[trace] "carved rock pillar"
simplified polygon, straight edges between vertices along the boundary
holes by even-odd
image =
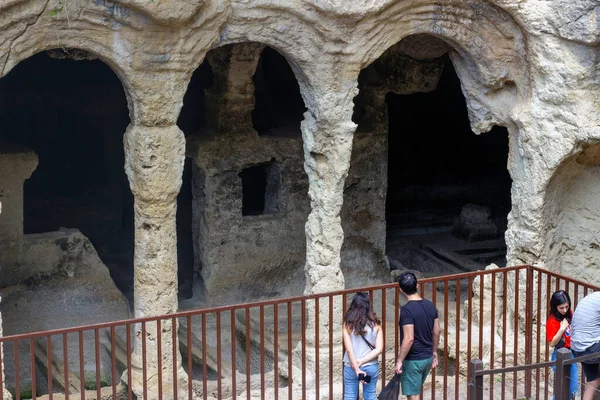
[[[353,99],[357,92],[357,82],[349,80],[342,82],[329,82],[320,87],[314,86],[314,104],[307,104],[309,109],[301,126],[304,144],[305,168],[309,181],[309,195],[311,203],[311,210],[305,227],[307,244],[305,271],[306,281],[305,294],[319,293],[343,289],[345,285],[340,265],[340,254],[344,236],[340,216],[343,199],[344,182],[349,170],[353,136],[356,126],[352,121]],[[307,372],[327,371],[328,363],[328,329],[333,329],[335,335],[333,344],[334,358],[340,353],[341,337],[339,328],[343,311],[341,298],[336,298],[333,304],[333,321],[329,321],[329,305],[327,301],[320,301],[318,311],[319,323],[316,322],[315,302],[307,302],[307,320],[306,333],[307,347],[305,357],[307,364]],[[319,330],[319,338],[316,337],[316,325]],[[339,363],[335,361],[335,369],[339,370]],[[302,351],[297,347],[296,352]],[[319,352],[317,358],[316,348]]]
[[[173,313],[177,311],[178,303],[176,213],[176,199],[181,186],[185,152],[185,139],[183,133],[174,125],[162,127],[149,127],[138,125],[130,125],[125,135],[126,170],[135,201],[134,310],[136,318]],[[162,387],[163,398],[173,398],[173,368],[177,368],[179,398],[186,392],[187,376],[181,366],[179,352],[175,351],[177,359],[173,360],[173,345],[173,325],[171,320],[166,320],[160,328],[160,357],[158,352],[158,335],[156,323],[146,323],[144,339],[141,324],[136,325],[135,330],[132,376],[131,385],[138,398],[151,399],[158,398],[158,388]],[[143,366],[142,349],[145,344],[146,383],[143,380]],[[158,363],[159,357],[161,366],[161,381],[158,375]]]
[[[258,43],[242,43],[214,49],[207,54],[207,59],[212,68],[214,76],[212,86],[205,90],[206,125],[208,130],[221,134],[246,134],[252,131],[252,110],[255,105],[255,90],[253,78],[261,53],[265,46]]]

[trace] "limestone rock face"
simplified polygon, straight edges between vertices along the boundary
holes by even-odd
[[[201,274],[207,299],[216,304],[260,298],[298,294],[303,285],[303,265],[305,254],[304,224],[309,211],[306,177],[302,168],[302,144],[300,138],[260,138],[256,136],[224,139],[199,144],[194,171],[194,242],[200,256],[197,261],[196,273]],[[252,168],[265,168],[267,185],[272,184],[271,199],[266,192],[264,210],[244,210],[244,185],[243,171]]]
[[[150,2],[142,0],[118,0],[113,3],[119,5],[136,10],[153,19],[161,24],[170,25],[175,25],[186,22],[193,17],[195,13],[199,11],[205,0],[182,0],[162,1]]]
[[[129,318],[129,304],[123,295],[115,286],[106,267],[102,263],[88,239],[76,230],[63,230],[46,234],[26,235],[24,245],[24,256],[20,262],[19,269],[13,273],[20,280],[12,286],[5,286],[2,290],[3,297],[0,306],[2,313],[4,329],[3,334],[9,335],[63,328]],[[21,341],[19,345],[19,351],[21,375],[21,389],[25,390],[31,381],[25,378],[31,374],[29,342]],[[77,340],[70,340],[68,349],[70,368],[78,377],[79,365],[79,344]],[[7,344],[4,365],[8,384],[14,381],[14,353],[12,344]],[[102,381],[111,382],[111,357],[103,344],[101,354]],[[84,356],[86,360],[95,360],[95,347],[93,331],[84,333]],[[62,361],[63,353],[61,336],[53,336],[50,350]],[[83,379],[95,382],[95,367],[92,361],[85,368],[91,374]],[[102,344],[107,342],[106,331],[102,331]],[[46,347],[43,351],[48,351],[43,339],[38,345]],[[42,381],[44,375],[38,374]]]
[[[284,276],[300,282],[290,270],[304,264],[304,291],[310,293],[339,289],[355,282],[352,272],[369,263],[374,266],[363,277],[376,280],[384,263],[383,199],[386,177],[369,175],[365,180],[352,169],[353,161],[375,174],[384,170],[367,168],[375,157],[383,158],[384,139],[354,135],[361,124],[352,120],[356,96],[363,92],[365,109],[385,106],[385,90],[400,92],[411,86],[408,72],[429,69],[420,81],[434,86],[439,68],[435,60],[446,52],[460,79],[473,132],[483,133],[500,124],[509,131],[508,169],[512,179],[512,205],[506,234],[508,264],[533,263],[558,271],[575,266],[590,279],[598,279],[598,251],[597,222],[600,218],[596,189],[598,164],[577,158],[600,141],[600,51],[599,6],[596,0],[559,0],[545,3],[535,0],[449,0],[444,2],[375,0],[346,1],[338,0],[121,0],[115,1],[7,0],[0,2],[0,76],[4,76],[21,61],[41,51],[58,48],[83,50],[107,63],[122,81],[132,121],[125,138],[126,168],[135,198],[136,236],[135,311],[138,316],[174,312],[177,302],[176,197],[181,185],[185,138],[176,125],[190,78],[210,50],[230,44],[251,42],[272,47],[285,57],[297,79],[306,109],[301,127],[302,138],[286,148],[264,144],[270,157],[280,149],[298,164],[302,159],[306,180],[299,180],[297,190],[306,192],[309,200],[300,202],[292,223],[275,219],[238,216],[239,201],[224,193],[213,192],[229,209],[220,214],[232,220],[230,242],[237,255],[221,265],[220,250],[199,245],[202,264],[202,278],[220,289],[225,281],[220,273],[233,274],[238,283],[255,278],[253,271],[236,270],[235,264],[260,253],[253,247],[292,232],[296,241],[278,263],[285,266]],[[195,161],[212,184],[223,179],[227,191],[237,186],[241,161],[271,162],[252,153],[264,146],[258,141],[249,145],[237,161],[221,159],[224,169],[217,162],[218,149],[209,147]],[[381,88],[360,87],[359,76],[366,68],[378,69],[388,50],[401,52],[404,64],[386,64]],[[239,93],[229,109],[248,112],[253,105],[247,72],[230,77],[247,79],[242,82],[234,80],[218,95]],[[218,98],[211,104],[216,112],[211,123],[218,128],[237,126],[233,114],[227,112],[228,96]],[[353,196],[345,203],[344,192],[361,192],[370,187],[377,197],[370,206]],[[385,111],[372,112],[371,134],[385,121]],[[48,265],[34,272],[37,277],[49,269],[65,280],[72,269],[60,270]],[[210,218],[216,218],[217,203],[202,211]],[[279,251],[288,241],[282,238],[279,245],[267,243],[266,249]],[[222,232],[211,232],[204,237],[216,243]],[[276,273],[276,263],[271,263],[261,272]],[[276,285],[272,283],[258,290],[269,294]],[[353,153],[357,149],[362,141],[365,156]],[[386,73],[401,70],[396,81]],[[304,247],[297,229],[304,226]],[[296,164],[290,170],[302,175]],[[7,167],[0,165],[0,178]]]
[[[8,264],[3,269],[8,272],[2,281],[4,287],[15,285],[25,282],[36,282],[56,276],[71,277],[76,277],[84,275],[100,276],[100,280],[104,279],[109,270],[103,271],[105,268],[89,240],[76,229],[63,229],[58,231],[39,234],[24,235],[22,256],[13,264]]]
[[[552,235],[547,245],[548,267],[561,273],[576,277],[591,282],[597,281],[600,276],[600,228],[597,211],[598,187],[600,180],[600,170],[598,162],[598,144],[585,149],[581,152],[564,163],[558,170],[549,185],[547,219],[549,228]]]
[[[341,253],[341,268],[344,274],[346,287],[358,287],[381,283],[389,281],[389,268],[386,261],[385,250],[385,189],[387,184],[385,180],[387,163],[383,162],[387,156],[386,139],[383,135],[357,134],[354,139],[353,148],[353,156],[344,191],[344,204],[341,211],[342,226],[345,238]]]
[[[302,144],[300,138],[237,136],[197,143],[194,172],[194,242],[200,256],[195,267],[196,273],[202,276],[206,299],[216,304],[234,301],[234,293],[240,294],[239,301],[268,297],[299,295],[304,285],[303,268],[306,244],[304,225],[309,212],[308,183],[302,167]],[[385,220],[381,179],[383,175],[380,162],[381,137],[367,136],[353,142],[357,158],[351,180],[344,194],[345,202],[342,212],[343,227],[346,233],[346,244],[342,249],[341,269],[349,279],[347,287],[356,287],[385,282],[390,278],[385,259]],[[274,175],[267,177],[277,182],[272,198],[261,215],[243,215],[243,180],[240,175],[247,167],[268,165]]]

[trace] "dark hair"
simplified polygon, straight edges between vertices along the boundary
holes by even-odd
[[[397,280],[400,288],[405,294],[410,295],[417,293],[417,279],[415,275],[411,272],[404,272],[399,276]]]
[[[563,290],[559,290],[552,295],[550,301],[550,313],[553,317],[559,321],[562,321],[565,317],[570,324],[571,322],[572,315],[571,306],[571,301],[570,297],[567,292]],[[568,303],[569,307],[564,316],[558,311],[557,307],[563,303]]]
[[[365,326],[368,324],[371,328],[381,323],[374,311],[368,293],[363,292],[359,292],[354,295],[349,308],[344,317],[344,323],[348,330],[357,334],[362,335],[366,334]]]

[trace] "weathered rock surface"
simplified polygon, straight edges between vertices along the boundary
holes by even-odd
[[[481,134],[495,125],[507,126],[510,135],[508,168],[512,178],[512,205],[506,236],[509,264],[536,263],[557,271],[575,264],[598,264],[596,225],[600,211],[589,184],[597,185],[596,167],[587,166],[578,172],[568,172],[571,157],[600,140],[600,89],[598,3],[592,0],[541,2],[533,0],[450,1],[435,3],[418,0],[410,3],[387,0],[350,2],[322,0],[270,1],[168,0],[154,1],[134,0],[77,2],[53,0],[10,0],[0,3],[0,76],[4,76],[18,63],[36,53],[53,48],[76,48],[85,50],[107,63],[121,79],[127,96],[132,123],[126,135],[126,168],[135,198],[136,232],[135,315],[140,316],[172,312],[177,308],[175,211],[184,157],[184,139],[176,124],[190,77],[210,49],[232,43],[256,42],[273,47],[285,56],[297,78],[307,111],[301,126],[309,206],[305,226],[305,293],[339,289],[346,285],[341,247],[346,233],[341,227],[345,191],[357,125],[352,119],[359,73],[400,41],[415,34],[435,37],[444,43],[460,79],[473,131]],[[381,201],[372,209],[360,207],[363,222],[381,223]],[[437,44],[423,54],[411,52],[420,46],[407,46],[404,52],[417,59],[439,54]],[[355,240],[355,245],[373,251],[375,263],[382,242]],[[590,279],[598,279],[598,273],[590,273]],[[275,225],[275,233],[285,228]]]
[[[24,256],[20,262],[20,271],[28,271],[28,276],[21,275],[21,283],[2,288],[3,297],[0,306],[2,313],[5,335],[9,335],[63,328],[130,318],[129,305],[123,294],[115,286],[106,267],[102,263],[90,242],[78,230],[63,230],[56,232],[24,236]],[[84,333],[85,382],[95,382],[95,346],[94,331]],[[22,390],[27,390],[31,382],[30,343],[22,340],[19,344],[19,363]],[[101,331],[101,378],[103,382],[111,382],[111,358],[104,346],[107,342],[106,331]],[[68,345],[68,359],[71,372],[79,378],[79,343],[76,336],[71,336]],[[7,378],[7,385],[13,384],[15,372],[13,343],[5,344],[4,370]],[[44,350],[40,354],[50,351],[62,362],[63,358],[62,335],[52,337],[50,350],[43,339],[35,344]],[[43,387],[44,375],[38,372],[39,387]]]

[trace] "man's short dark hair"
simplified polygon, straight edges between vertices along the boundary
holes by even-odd
[[[415,275],[411,272],[404,272],[399,276],[397,280],[400,288],[405,294],[410,295],[415,294],[417,290],[417,279]]]

